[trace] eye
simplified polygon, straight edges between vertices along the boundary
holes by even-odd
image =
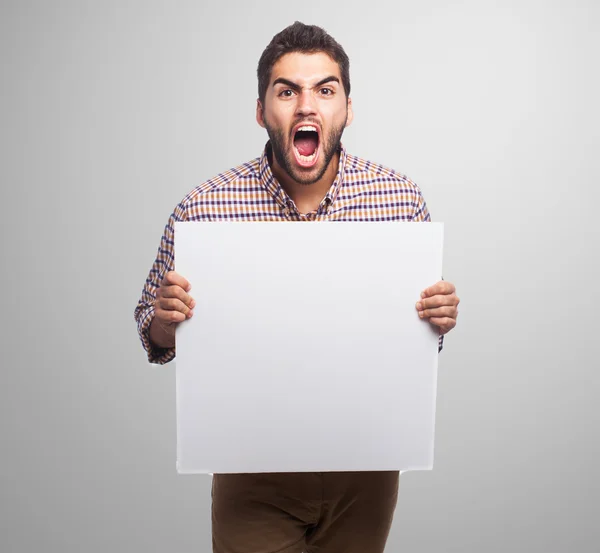
[[[284,89],[277,95],[280,97],[288,98],[292,96],[293,95],[293,91],[290,89]]]
[[[320,89],[320,91],[322,95],[326,96],[330,96],[334,94],[334,90],[328,87],[325,87]]]

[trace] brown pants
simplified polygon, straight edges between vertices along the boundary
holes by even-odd
[[[380,472],[280,473],[246,474],[214,474],[212,488],[212,537],[213,553],[383,553],[398,498],[399,472]]]

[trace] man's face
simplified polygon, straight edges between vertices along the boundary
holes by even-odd
[[[267,130],[272,145],[275,161],[296,183],[311,184],[322,178],[339,146],[344,129],[352,120],[351,101],[346,97],[338,64],[325,53],[306,54],[294,52],[282,56],[273,67],[270,81],[263,106],[259,100],[257,107],[257,122]]]

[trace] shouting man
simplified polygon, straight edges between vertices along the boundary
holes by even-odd
[[[390,169],[347,153],[341,142],[342,134],[353,118],[348,58],[343,48],[321,28],[297,22],[275,35],[259,59],[256,122],[266,129],[269,138],[261,156],[224,173],[196,187],[177,205],[165,228],[158,251],[135,312],[140,337],[150,362],[162,364],[175,358],[175,326],[194,315],[195,300],[190,294],[192,284],[174,270],[174,223],[178,221],[418,221],[431,221],[421,190],[411,180]],[[213,475],[212,506],[213,552],[219,553],[380,553],[384,550],[397,501],[399,474],[396,470],[376,472],[245,474],[217,474]],[[453,284],[443,280],[426,288],[414,304],[419,316],[439,328],[439,350],[443,344],[443,336],[456,325],[458,300]]]

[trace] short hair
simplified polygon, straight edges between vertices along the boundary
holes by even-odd
[[[272,73],[272,68],[279,59],[287,53],[298,52],[309,54],[322,52],[327,54],[338,64],[346,97],[350,96],[349,58],[341,45],[322,28],[314,25],[307,25],[297,21],[275,35],[263,52],[259,61],[257,70],[259,99],[263,104]]]

